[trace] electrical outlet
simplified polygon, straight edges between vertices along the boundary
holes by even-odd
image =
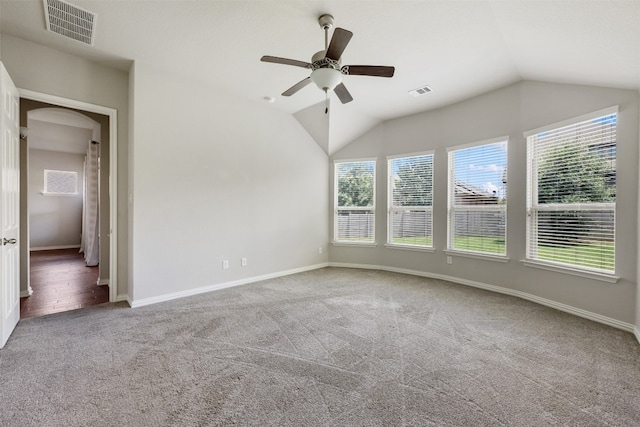
[[[318,253],[321,254],[323,253],[323,248],[321,247],[318,248]]]
[[[248,258],[245,257],[241,258],[241,266],[243,266],[243,267],[247,266],[247,259]]]
[[[223,260],[222,267],[224,269],[228,269],[229,267],[229,261],[227,260]]]
[[[452,256],[447,256],[447,260],[446,258],[447,264],[452,264]]]

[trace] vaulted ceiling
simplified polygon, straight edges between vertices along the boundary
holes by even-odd
[[[47,31],[42,0],[1,1],[0,8],[0,32],[12,35],[126,70],[133,61],[142,61],[183,77],[256,102],[262,102],[265,97],[276,98],[268,106],[294,115],[329,154],[382,121],[447,105],[522,80],[534,80],[640,89],[640,1],[626,0],[593,1],[556,0],[444,1],[203,1],[101,1],[69,0],[73,4],[97,14],[95,42],[92,47]],[[326,12],[334,15],[336,26],[351,30],[354,35],[344,53],[342,62],[350,64],[394,65],[397,69],[392,79],[348,75],[343,80],[355,100],[344,106],[332,95],[330,115],[324,116],[324,92],[310,84],[292,97],[282,97],[282,92],[310,74],[308,69],[261,62],[263,54],[308,61],[314,53],[324,48],[324,35],[317,18]],[[414,98],[407,91],[428,84],[434,91]]]

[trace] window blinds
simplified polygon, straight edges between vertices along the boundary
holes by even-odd
[[[611,272],[615,271],[615,210],[616,188],[616,133],[617,113],[612,113],[527,136],[528,154],[528,231],[527,258],[568,265],[573,267]]]
[[[449,228],[448,249],[502,255],[506,255],[505,238],[506,223],[507,153],[507,140],[476,144],[459,148],[452,147],[449,152]]]
[[[335,241],[350,242],[374,242],[375,238],[375,160],[335,162],[336,196],[335,200],[334,237]]]
[[[433,153],[408,157],[388,159],[389,197],[389,222],[388,243],[395,244],[429,247],[433,246],[432,239],[433,235],[432,226],[433,174]]]

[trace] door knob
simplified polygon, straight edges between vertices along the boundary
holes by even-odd
[[[14,238],[9,239],[5,238],[3,238],[3,245],[12,244],[16,244],[17,242],[18,241]]]

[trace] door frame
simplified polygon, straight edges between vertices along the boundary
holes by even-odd
[[[118,299],[117,250],[118,246],[117,217],[117,170],[117,110],[112,108],[47,94],[25,89],[18,88],[19,95],[21,98],[48,103],[58,106],[91,112],[104,115],[109,117],[109,181],[108,186],[109,196],[109,251],[110,255],[109,264],[109,302],[116,302]]]

